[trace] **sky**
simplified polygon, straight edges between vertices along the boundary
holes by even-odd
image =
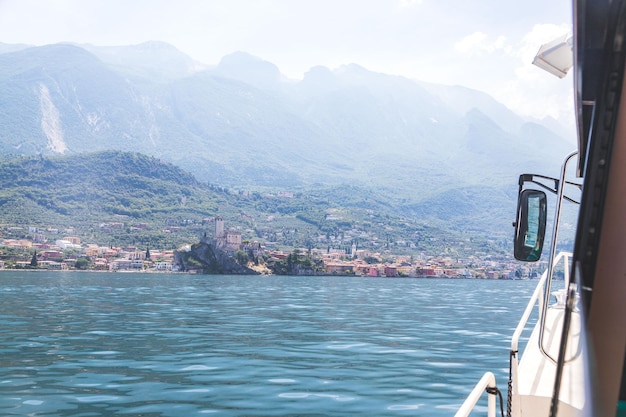
[[[151,40],[167,42],[203,64],[217,65],[222,57],[236,51],[243,51],[274,63],[287,78],[300,79],[311,67],[322,65],[333,69],[353,62],[372,71],[401,76],[416,80],[449,85],[460,85],[486,92],[519,114],[539,118],[551,116],[573,130],[572,74],[560,79],[532,65],[532,59],[541,45],[571,31],[571,0],[228,0],[0,0],[0,43],[40,45],[62,42],[88,43],[95,45],[132,45]]]

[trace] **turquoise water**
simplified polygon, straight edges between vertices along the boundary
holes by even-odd
[[[509,340],[536,282],[516,281],[446,280],[326,277],[257,277],[87,273],[17,273],[5,271],[0,276],[0,416],[188,416],[205,415],[228,416],[451,416],[486,370],[494,371],[501,391],[506,392]]]

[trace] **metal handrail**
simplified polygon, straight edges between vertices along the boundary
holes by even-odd
[[[511,339],[511,351],[516,352],[518,351],[518,344],[522,333],[526,326],[528,320],[537,301],[539,301],[539,312],[543,311],[543,306],[544,302],[543,295],[543,290],[545,282],[548,276],[548,269],[542,275],[532,295]],[[569,281],[569,267],[567,269],[568,261],[572,256],[572,252],[560,252],[555,258],[554,265],[558,264],[563,257],[565,266],[564,273],[564,278],[566,285]]]
[[[455,417],[468,417],[482,395],[488,388],[496,388],[496,384],[495,375],[491,372],[486,372],[471,392],[457,412],[456,411]],[[496,417],[496,394],[488,393],[488,417]]]
[[[520,337],[526,326],[535,304],[538,304],[538,310],[541,315],[545,301],[543,296],[544,286],[548,277],[548,268],[542,275],[513,334],[511,341],[511,352],[517,353]],[[496,383],[494,374],[490,372],[486,372],[478,383],[471,392],[455,415],[455,417],[468,417],[485,390],[488,388],[496,388]],[[553,268],[563,259],[564,265],[564,280],[566,284],[570,281],[568,264],[569,260],[572,256],[572,252],[560,252],[554,258]],[[495,394],[488,394],[488,417],[495,417],[496,413],[496,401]],[[517,385],[517,372],[513,371],[514,384]],[[517,364],[518,355],[515,355],[515,360]],[[517,368],[516,364],[513,368]]]
[[[514,399],[518,389],[518,363],[519,359],[518,350],[519,340],[525,328],[536,304],[540,316],[550,299],[543,296],[546,281],[548,278],[548,268],[542,275],[512,336],[511,341],[511,357],[509,381],[508,406],[516,410],[515,415],[519,414],[519,400]],[[573,254],[569,252],[560,252],[554,259],[553,266],[557,265],[562,259],[564,264],[564,281],[567,286],[570,280],[569,259]],[[541,322],[541,316],[537,319]]]
[[[548,353],[544,347],[543,338],[549,298],[551,294],[551,287],[554,268],[556,264],[556,247],[558,240],[558,234],[561,215],[561,209],[564,193],[566,172],[569,161],[577,155],[577,150],[570,153],[562,164],[555,209],[555,218],[553,226],[553,231],[550,254],[547,273],[546,287],[544,295],[544,301],[540,318],[539,345],[540,352],[554,364],[558,361]]]

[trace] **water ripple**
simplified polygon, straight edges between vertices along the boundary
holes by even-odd
[[[5,272],[0,273],[0,301],[5,312],[0,317],[0,415],[112,416],[184,416],[215,413],[226,416],[345,415],[417,415],[441,416],[453,414],[485,370],[495,370],[501,385],[506,383],[509,338],[535,284],[531,282],[460,280],[370,279],[326,277],[256,277],[75,273],[32,274]]]

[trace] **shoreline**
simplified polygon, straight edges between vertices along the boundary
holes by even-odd
[[[108,270],[78,270],[74,269],[62,270],[36,269],[11,269],[1,268],[0,274],[4,272],[17,272],[40,273],[46,272],[53,273],[94,273],[117,274],[150,274],[159,275],[163,274],[174,275],[194,275],[217,276],[233,276],[278,277],[282,276],[291,277],[295,276],[312,277],[348,277],[368,279],[419,279],[442,280],[479,280],[502,281],[529,281],[538,279],[510,279],[496,278],[466,277],[416,276],[415,277],[403,276],[390,277],[382,276],[374,276],[347,274],[343,275],[339,274],[296,275],[260,274],[253,275],[245,274],[206,274],[195,272],[183,272],[143,270],[138,271],[126,270],[106,271]]]

